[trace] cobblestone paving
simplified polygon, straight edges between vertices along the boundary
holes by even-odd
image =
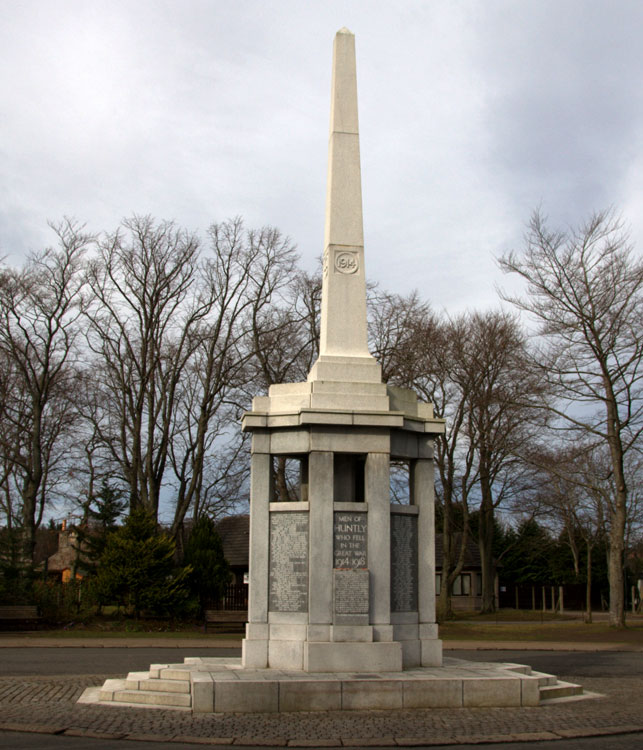
[[[435,742],[483,736],[498,738],[533,733],[602,731],[619,727],[643,730],[643,678],[578,679],[566,675],[564,679],[582,682],[586,690],[606,694],[603,698],[533,708],[459,709],[270,714],[193,715],[186,711],[82,705],[74,703],[86,687],[101,685],[109,674],[88,677],[0,678],[0,728],[13,729],[45,724],[52,731],[88,732],[121,736],[154,735],[168,738],[225,738],[238,744],[252,744],[258,739],[280,744],[322,740],[350,742],[350,738],[373,739],[375,744],[401,744],[422,738]]]

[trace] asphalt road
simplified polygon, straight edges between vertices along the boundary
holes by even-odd
[[[515,662],[529,665],[535,670],[554,674],[561,678],[572,677],[580,678],[585,677],[603,678],[640,677],[643,673],[643,652],[615,652],[605,651],[583,652],[547,651],[483,650],[478,651],[445,651],[445,656],[452,656],[456,658],[479,661]]]
[[[152,747],[156,750],[196,750],[198,745],[163,741],[145,742],[126,740],[108,740],[88,738],[6,732],[0,732],[0,747],[10,750],[148,750]],[[567,740],[558,740],[554,742],[527,742],[488,744],[483,745],[486,750],[640,750],[643,746],[643,733],[602,737],[582,738]],[[431,745],[427,750],[471,750],[471,745]],[[239,750],[239,746],[216,744],[217,750]],[[266,750],[266,745],[258,747],[244,746],[244,750]],[[414,746],[414,750],[422,750],[422,746]],[[366,746],[362,746],[362,750],[367,750]],[[379,747],[371,750],[383,750]]]
[[[148,669],[151,663],[178,663],[190,656],[220,656],[233,657],[240,656],[240,649],[202,648],[96,648],[92,647],[84,648],[63,647],[49,648],[24,648],[0,648],[0,677],[50,676],[55,675],[99,675],[124,676],[130,671],[140,671]]]

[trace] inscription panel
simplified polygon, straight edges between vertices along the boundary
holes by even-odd
[[[417,515],[391,514],[390,518],[391,540],[391,611],[397,612],[418,611],[418,554]]]
[[[367,568],[367,513],[357,512],[347,512],[335,511],[334,516],[334,568],[348,569]]]
[[[369,571],[365,569],[343,570],[334,570],[334,603],[335,613],[339,615],[369,615]]]
[[[271,512],[270,517],[269,606],[269,611],[282,612],[307,612],[308,605],[308,512]]]

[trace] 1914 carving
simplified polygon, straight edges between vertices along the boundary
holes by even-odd
[[[335,253],[335,270],[340,273],[345,274],[355,274],[359,269],[359,264],[358,255],[356,252],[348,251],[343,251]]]

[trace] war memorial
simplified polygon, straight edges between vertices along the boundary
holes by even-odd
[[[80,701],[116,705],[181,707],[196,712],[268,712],[490,706],[538,706],[543,699],[580,693],[581,687],[558,683],[555,677],[533,672],[529,666],[468,662],[443,657],[435,616],[433,441],[445,426],[412,391],[387,386],[367,344],[366,291],[354,35],[344,28],[337,33],[334,44],[319,357],[305,382],[273,385],[243,416],[242,429],[252,434],[250,505],[250,581],[248,618],[241,659],[189,658],[182,664],[160,664],[86,691]],[[298,477],[297,495],[285,503],[274,490],[275,462],[280,458]],[[392,461],[408,470],[408,503],[391,503],[390,470]]]

